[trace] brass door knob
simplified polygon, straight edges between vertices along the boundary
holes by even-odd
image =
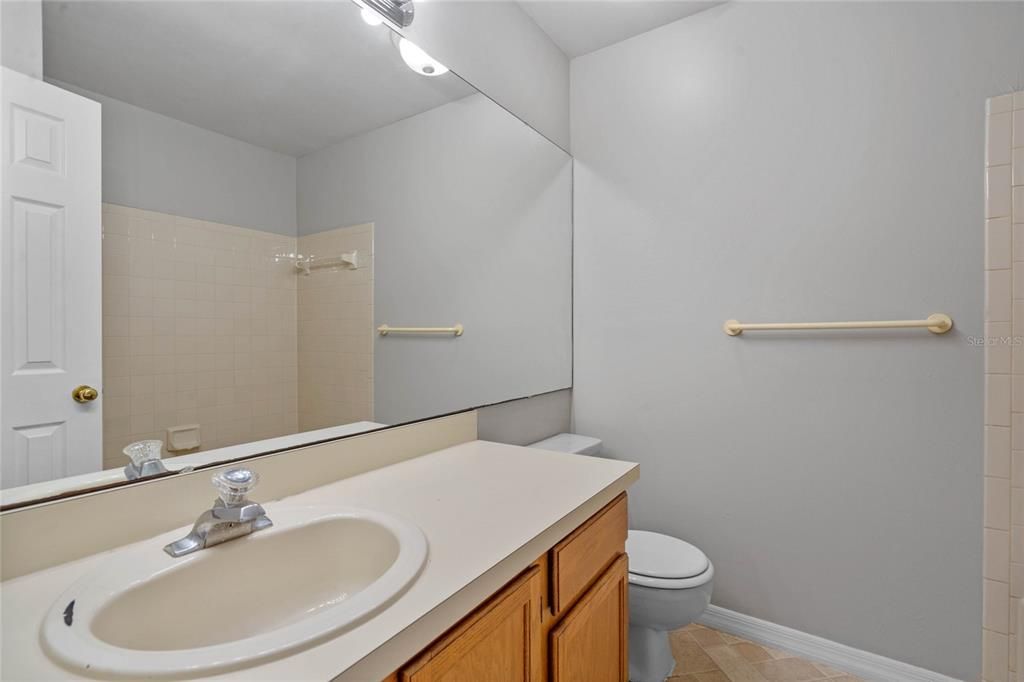
[[[97,399],[100,393],[94,388],[86,385],[80,385],[71,391],[72,398],[79,403],[85,403],[93,401]]]

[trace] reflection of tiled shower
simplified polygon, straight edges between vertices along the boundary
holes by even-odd
[[[328,263],[337,261],[342,254],[355,253],[358,267],[353,270],[342,266],[312,269],[308,275],[298,275],[298,339],[299,429],[304,431],[373,418],[373,224],[364,224],[298,237],[298,251],[302,257]]]
[[[313,249],[335,246],[331,236],[343,229],[299,239],[256,230],[106,204],[103,211],[104,403],[104,468],[121,467],[127,462],[120,450],[130,442],[152,438],[165,440],[168,427],[199,424],[203,450],[293,433],[313,427],[371,418],[372,414],[372,227],[350,228],[367,242],[361,270],[348,271],[316,270],[308,278],[298,273],[292,257],[299,251],[299,242],[309,239]],[[338,382],[339,372],[321,371],[314,383],[301,387],[299,377],[303,357],[307,368],[335,364],[366,380]],[[318,315],[301,321],[299,311],[305,300],[305,310],[316,308]],[[316,397],[322,393],[331,394],[324,404]],[[322,349],[300,353],[300,336],[306,349]],[[354,304],[365,301],[368,311]],[[303,415],[300,405],[312,411]]]
[[[1024,346],[1019,342],[1024,334],[1024,92],[989,99],[987,122],[986,185],[985,406],[984,519],[982,671],[983,682],[1006,682],[1015,678],[1024,661],[1018,660],[1017,643],[1021,626],[1016,603],[1024,594]]]

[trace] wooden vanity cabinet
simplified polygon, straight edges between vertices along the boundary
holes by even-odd
[[[626,682],[628,675],[627,643],[628,639],[628,590],[627,557],[622,553],[617,560],[605,571],[597,582],[550,632],[549,642],[550,682]]]
[[[479,682],[490,679],[511,682],[529,682],[542,679],[541,612],[543,586],[540,567],[533,566],[498,593],[461,623],[444,635],[400,671],[400,679],[404,682]]]
[[[628,682],[628,577],[625,544],[627,529],[627,502],[625,492],[585,522],[503,588],[384,682]]]

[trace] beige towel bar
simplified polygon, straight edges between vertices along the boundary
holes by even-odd
[[[935,334],[942,334],[948,332],[953,326],[953,321],[948,315],[941,313],[936,313],[923,320],[850,321],[844,322],[771,323],[741,323],[736,320],[727,320],[723,326],[723,331],[730,336],[737,336],[746,331],[807,330],[871,329],[916,328],[925,328]]]
[[[463,325],[457,324],[452,327],[391,327],[387,325],[382,325],[377,328],[378,333],[382,336],[386,336],[390,334],[450,334],[456,337],[462,336],[464,331]]]

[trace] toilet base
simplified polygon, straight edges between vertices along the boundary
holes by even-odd
[[[629,682],[664,682],[673,671],[675,667],[675,662],[669,642],[669,633],[639,626],[629,625]]]

